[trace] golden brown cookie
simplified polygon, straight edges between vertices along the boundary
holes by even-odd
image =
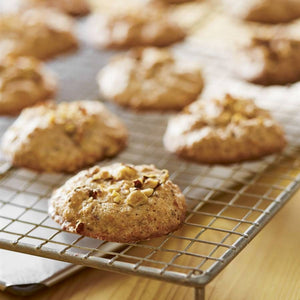
[[[197,0],[151,0],[154,2],[160,2],[170,4],[180,4],[188,2],[194,2]]]
[[[153,6],[140,10],[120,11],[114,14],[101,15],[98,13],[90,17],[90,18],[87,24],[87,38],[96,46],[102,48],[129,48],[137,46],[153,46],[164,47],[180,41],[185,38],[185,33],[182,28],[172,21],[171,18],[166,9],[160,6]]]
[[[199,101],[193,103],[187,107],[178,115],[170,119],[168,125],[164,138],[164,146],[171,152],[177,153],[180,156],[202,163],[232,163],[259,158],[266,155],[281,151],[285,147],[286,143],[283,131],[279,124],[273,120],[268,112],[259,108],[250,100],[241,99],[226,95],[224,98]]]
[[[285,84],[292,83],[300,80],[300,40],[274,36],[276,37],[254,37],[249,45],[241,50],[235,58],[235,71],[240,77],[250,82],[264,85]]]
[[[114,156],[125,147],[127,139],[127,130],[118,118],[108,111],[101,102],[84,100],[86,101],[67,102],[58,104],[48,103],[23,110],[19,117],[6,132],[2,140],[2,148],[3,152],[7,158],[13,165],[30,168],[38,171],[61,172],[72,172],[108,157]]]
[[[0,16],[0,56],[2,57],[8,54],[12,56],[33,56],[37,58],[44,59],[49,58],[61,53],[68,51],[77,47],[77,40],[73,33],[73,22],[71,18],[59,12],[53,10],[42,8],[37,9],[29,9],[19,13]]]
[[[94,167],[79,173],[70,179],[61,187],[54,192],[50,201],[49,213],[53,219],[61,225],[64,230],[104,240],[116,242],[134,242],[164,235],[178,229],[184,220],[186,211],[185,199],[178,186],[171,182],[168,178],[168,171],[156,169],[153,165],[142,165],[115,164],[103,167]]]
[[[52,73],[45,69],[45,67],[41,62],[34,58],[30,57],[25,57],[13,58],[7,57],[0,60],[0,114],[15,114],[19,112],[24,108],[48,99],[53,96],[56,90],[56,81]]]
[[[40,6],[52,7],[60,10],[65,13],[76,16],[83,15],[85,15],[89,13],[89,9],[88,0],[27,0],[27,4],[31,6],[33,5],[37,6],[42,5]]]
[[[277,23],[288,22],[292,20],[296,19],[300,17],[300,0],[244,0],[240,1],[232,0],[222,0],[224,4],[224,8],[231,13],[245,20],[250,21],[266,23]]]
[[[140,110],[177,110],[196,100],[203,87],[203,81],[200,69],[196,66],[183,60],[176,59],[169,50],[158,48],[139,48],[129,51],[127,54],[116,57],[105,67],[100,72],[98,76],[98,83],[101,93],[104,97],[121,105]]]

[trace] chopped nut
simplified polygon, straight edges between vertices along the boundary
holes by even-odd
[[[148,202],[148,198],[147,197],[144,193],[139,190],[133,190],[128,196],[126,200],[126,203],[131,206],[134,207],[145,204]]]
[[[236,123],[238,123],[244,119],[244,116],[243,115],[239,113],[235,113],[232,117],[232,121]]]
[[[143,179],[139,179],[141,178],[134,180],[133,182],[135,187],[140,189],[141,187],[142,189],[143,183]]]
[[[148,197],[149,197],[153,194],[154,190],[153,188],[148,188],[143,190],[142,189],[142,193],[143,193]]]
[[[136,176],[137,173],[135,169],[127,165],[123,166],[118,170],[118,171],[116,175],[116,179],[118,180],[125,179],[129,179],[135,176]]]
[[[115,185],[112,185],[108,187],[107,190],[109,193],[119,192],[119,187]]]
[[[156,178],[157,176],[157,174],[147,174],[147,175],[143,177],[145,178]]]
[[[168,170],[164,170],[166,169],[162,170],[162,174],[160,178],[161,178],[161,183],[165,183],[169,178],[169,174]]]
[[[151,178],[148,178],[145,182],[143,186],[143,188],[149,188],[153,189],[157,187],[159,184],[159,180]]]
[[[93,179],[94,181],[102,179],[106,180],[107,179],[112,177],[110,173],[106,170],[103,170],[99,172],[95,174],[94,173]]]
[[[110,171],[104,170],[100,173],[101,178],[103,179],[107,179],[112,177],[110,173],[108,172]]]
[[[118,203],[122,202],[121,201],[121,197],[119,193],[115,191],[114,190],[112,194],[113,200],[113,202]]]
[[[231,114],[230,113],[225,111],[225,112],[222,113],[219,117],[219,119],[221,123],[225,123],[229,122],[231,118]]]
[[[94,175],[93,176],[93,180],[95,181],[101,179],[101,177],[99,173],[98,173]]]
[[[91,202],[95,199],[93,197],[89,197],[86,201],[87,202]]]
[[[90,174],[93,175],[99,173],[100,169],[99,166],[96,166],[90,169]]]
[[[98,192],[101,192],[98,190],[89,190],[89,197],[93,197],[91,198],[96,199],[97,197]]]
[[[75,229],[77,233],[81,234],[84,230],[84,223],[80,222],[77,222],[76,225]]]

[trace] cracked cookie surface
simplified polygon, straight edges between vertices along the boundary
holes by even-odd
[[[56,90],[56,82],[55,78],[51,72],[47,70],[43,64],[37,60],[31,57],[25,57],[13,58],[7,57],[0,60],[0,114],[15,114],[19,112],[24,108],[48,99],[53,96]]]
[[[41,8],[33,8],[21,12],[0,16],[0,56],[4,56],[8,55],[15,56],[33,56],[40,59],[46,59],[75,48],[77,48],[77,40],[73,32],[73,22],[71,18],[64,14],[51,9]]]
[[[241,1],[231,0],[222,0],[224,4],[225,9],[234,15],[248,21],[252,21],[257,22],[274,24],[275,23],[289,22],[300,17],[300,2],[297,0],[245,0]]]
[[[286,84],[296,82],[300,80],[300,40],[285,37],[275,36],[274,37],[270,36],[254,36],[249,45],[241,50],[237,57],[235,57],[235,71],[240,77],[254,83],[265,85]]]
[[[51,198],[49,206],[49,212],[52,218],[61,225],[64,230],[109,241],[120,242],[134,242],[164,235],[179,228],[185,218],[186,208],[185,199],[178,186],[171,182],[167,170],[160,170],[151,165],[135,165],[117,163],[103,167],[95,167],[82,171],[70,179],[61,187],[54,192]]]
[[[138,48],[130,50],[127,54],[116,57],[98,73],[98,83],[101,94],[106,98],[124,106],[139,110],[178,110],[182,108],[195,100],[201,92],[203,87],[203,79],[199,67],[187,62],[182,59],[176,59],[169,50],[151,47],[147,48]]]
[[[106,109],[104,105],[99,102],[86,100],[66,103],[68,102],[58,104],[48,103],[23,110],[19,117],[6,132],[2,140],[2,149],[7,159],[11,161],[13,165],[25,167],[40,171],[59,172],[72,172],[101,160],[105,158],[114,156],[125,147],[127,140],[127,130],[120,120],[114,115]]]
[[[35,5],[39,6],[39,5],[47,7],[52,7],[60,10],[65,13],[76,16],[80,16],[85,15],[89,13],[89,9],[88,0],[46,0],[48,1],[42,0],[29,0],[29,5]]]
[[[97,47],[117,49],[122,48],[129,48],[139,46],[151,46],[164,47],[180,41],[184,39],[186,35],[182,28],[172,21],[165,8],[154,6],[146,7],[142,10],[120,11],[113,14],[100,14],[98,13],[90,17],[87,23],[86,32],[88,40]]]
[[[180,156],[202,163],[232,163],[259,158],[263,156],[281,151],[285,147],[286,143],[283,130],[280,126],[270,115],[267,111],[259,108],[250,100],[240,99],[227,95],[219,99],[209,99],[195,102],[185,108],[182,112],[170,119],[164,137],[164,146],[170,151],[176,153]]]

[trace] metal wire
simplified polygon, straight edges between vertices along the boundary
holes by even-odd
[[[113,107],[115,111],[126,122],[131,134],[128,148],[113,160],[132,163],[155,163],[159,168],[169,168],[172,180],[178,184],[184,192],[188,202],[188,215],[182,228],[178,231],[163,237],[144,242],[123,245],[122,251],[105,250],[105,244],[111,244],[62,231],[57,224],[50,219],[47,213],[47,201],[55,187],[61,185],[68,177],[61,174],[40,174],[24,169],[11,169],[2,175],[0,182],[0,247],[11,250],[28,253],[108,270],[114,270],[141,275],[193,286],[203,286],[209,281],[245,246],[284,203],[299,185],[300,163],[297,147],[290,147],[283,154],[271,156],[257,162],[237,164],[230,166],[205,166],[184,161],[166,152],[162,146],[161,139],[168,117],[160,114],[136,114]],[[287,170],[283,174],[282,169]]]
[[[118,161],[137,164],[154,164],[159,168],[169,169],[171,179],[179,185],[186,197],[188,205],[188,215],[181,229],[164,237],[152,239],[146,242],[122,244],[114,244],[62,231],[47,214],[47,202],[53,190],[63,183],[69,177],[61,174],[42,174],[23,169],[10,168],[4,160],[0,164],[0,248],[41,256],[96,268],[144,276],[191,286],[202,287],[216,276],[255,236],[300,186],[300,163],[299,148],[295,141],[300,141],[299,116],[300,104],[292,99],[292,95],[297,93],[290,88],[276,89],[276,97],[287,96],[277,101],[271,96],[272,89],[258,90],[250,85],[236,83],[234,88],[240,91],[246,90],[249,97],[258,93],[257,102],[262,106],[271,110],[273,114],[285,127],[290,144],[284,153],[267,157],[258,161],[224,166],[207,166],[184,161],[165,151],[161,141],[169,116],[165,114],[145,113],[134,113],[109,105],[111,109],[123,119],[129,128],[130,136],[128,148],[113,160],[105,160],[102,164]],[[79,88],[73,83],[71,94],[64,93],[63,87],[76,80],[71,75],[65,82],[62,77],[62,99],[74,99],[83,93],[82,85],[87,88],[85,96],[98,90],[92,83],[99,66],[94,66],[99,56],[91,50],[84,50],[86,55],[79,61],[71,57],[69,63],[81,72],[83,64],[89,66]],[[225,76],[213,77],[215,86],[221,87],[222,84],[229,88]],[[0,118],[0,135],[9,125],[12,119]],[[68,63],[68,56],[61,62],[57,60],[59,74],[64,74],[63,65]],[[209,86],[209,76],[215,72],[208,70],[206,86]],[[204,289],[197,290],[197,295],[203,297]],[[212,67],[217,63],[211,60],[208,65]],[[72,68],[70,74],[77,74]]]

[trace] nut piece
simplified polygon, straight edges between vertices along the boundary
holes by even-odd
[[[115,191],[114,190],[112,194],[113,200],[113,202],[118,203],[122,202],[121,201],[121,197],[119,193]]]
[[[99,172],[94,174],[93,177],[93,181],[98,181],[96,180],[104,179],[104,180],[108,179],[112,177],[110,173],[106,170],[102,170]]]
[[[116,179],[119,180],[125,179],[129,179],[136,176],[137,172],[135,169],[129,166],[125,165],[126,166],[122,166],[118,171],[116,175]]]
[[[105,170],[104,170],[102,171],[101,171],[100,175],[102,179],[106,179],[111,178],[111,175],[109,171]]]
[[[80,222],[77,222],[75,229],[78,234],[79,234],[83,233],[84,229],[84,223]]]
[[[149,188],[153,189],[157,187],[159,185],[159,181],[157,179],[149,178],[145,181],[145,182],[143,186],[143,188]]]
[[[164,169],[163,171],[162,169],[162,175],[160,176],[161,180],[161,183],[165,183],[169,178],[169,174],[168,170]]]
[[[147,197],[144,193],[139,190],[133,190],[128,196],[126,200],[126,203],[131,206],[134,207],[145,204],[148,202],[148,198]]]
[[[142,194],[143,192],[145,196],[146,195],[148,197],[149,197],[153,194],[154,190],[153,188],[148,188],[143,190],[142,189]]]
[[[245,119],[243,115],[239,113],[235,113],[232,117],[232,121],[236,123],[238,123],[244,119]]]
[[[134,183],[133,181],[135,188],[141,189],[139,188],[142,188],[143,184],[143,179],[139,178],[139,179],[134,180]]]

